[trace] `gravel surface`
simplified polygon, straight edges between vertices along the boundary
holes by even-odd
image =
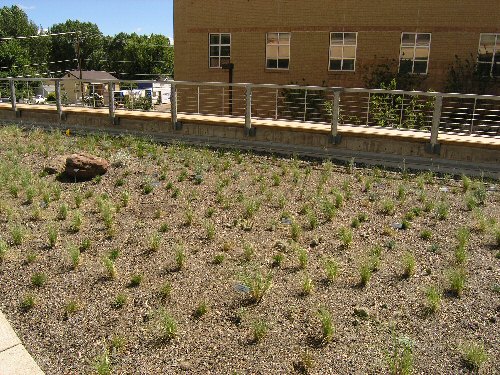
[[[500,366],[499,344],[500,286],[499,248],[495,236],[500,218],[500,186],[497,181],[471,181],[442,176],[362,168],[354,164],[342,166],[324,162],[194,148],[177,145],[163,146],[130,137],[78,136],[0,127],[0,251],[3,242],[7,245],[0,262],[0,306],[25,345],[46,374],[69,374],[106,373],[106,364],[116,374],[389,374],[392,355],[405,342],[411,353],[413,374],[459,374],[471,371],[463,353],[471,343],[482,344],[488,359],[479,367],[482,374],[495,374]],[[75,152],[87,152],[110,160],[112,167],[101,179],[81,183],[41,173],[52,157]],[[259,303],[251,300],[248,278],[257,275],[270,279],[270,286]],[[459,297],[450,287],[450,270],[463,270],[468,277]],[[318,312],[321,307],[331,314],[334,332],[332,336],[323,336]],[[430,312],[425,291],[432,285],[443,295],[436,312]],[[334,281],[327,280],[324,265],[327,258],[339,265]],[[367,263],[373,276],[365,286],[360,283],[360,268]],[[170,337],[166,334],[165,313],[176,321],[176,332]],[[458,255],[460,227],[471,236],[462,243],[465,260]],[[111,277],[103,262],[114,253],[115,278]],[[342,228],[352,233],[352,242],[345,244],[339,234]],[[40,273],[47,278],[43,286],[34,286],[33,275]],[[81,249],[77,267],[73,266],[70,249]],[[405,277],[405,264],[413,257],[415,264]],[[78,232],[73,228],[79,212],[83,221]],[[49,231],[58,233],[53,248],[49,243]],[[254,339],[257,326],[265,327],[259,340]],[[139,286],[131,286],[132,277],[142,275]],[[171,287],[169,295],[160,291],[165,284]],[[203,303],[207,313],[194,312]],[[23,240],[15,242],[18,228]],[[83,198],[77,209],[75,197]],[[116,302],[123,295],[123,307]],[[303,287],[307,278],[310,291]],[[29,307],[29,295],[35,302]],[[88,239],[90,247],[81,246]]]

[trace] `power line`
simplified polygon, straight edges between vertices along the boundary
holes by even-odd
[[[32,39],[43,37],[47,37],[64,35],[68,35],[79,34],[80,32],[76,31],[78,32],[70,32],[54,33],[42,34],[27,36],[7,37],[0,38],[0,41],[12,40],[19,39],[27,39],[34,38]]]

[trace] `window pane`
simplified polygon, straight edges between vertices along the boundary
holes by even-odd
[[[338,59],[333,59],[331,60],[330,61],[330,70],[341,70],[341,64],[342,60]]]
[[[405,59],[413,59],[414,57],[414,48],[410,47],[403,47],[401,50],[401,57]]]
[[[343,65],[342,69],[345,70],[350,71],[354,71],[355,64],[355,60],[353,59],[344,59],[343,61]]]
[[[423,58],[427,59],[429,56],[429,49],[427,48],[416,48],[415,51],[415,58],[423,59]]]
[[[276,59],[278,56],[278,46],[276,45],[268,45],[266,48],[267,54],[267,58],[274,59]]]
[[[418,61],[418,60],[414,62],[414,73],[421,73],[425,74],[427,71],[427,61]]]
[[[226,57],[222,57],[220,60],[220,65],[222,66],[224,64],[229,64],[230,62],[230,58]]]
[[[355,45],[356,43],[356,33],[345,33],[344,36],[344,44],[349,45]]]
[[[405,45],[413,45],[415,44],[415,40],[416,34],[412,33],[404,33],[402,36],[402,44]]]
[[[494,64],[493,69],[493,73],[492,71],[493,76],[497,77],[500,76],[500,63],[495,63],[497,64]]]
[[[289,59],[279,59],[278,62],[278,68],[283,69],[288,69],[289,65]]]
[[[230,34],[222,34],[221,37],[221,44],[230,44]]]
[[[412,67],[413,63],[412,60],[401,60],[400,63],[400,67],[399,72],[404,74],[407,73],[412,73]]]
[[[290,33],[279,33],[279,40],[280,44],[290,44]]]
[[[491,63],[493,59],[493,55],[489,53],[484,53],[486,54],[479,54],[478,59],[479,62],[487,62]]]
[[[225,46],[221,47],[221,56],[230,56],[230,47],[228,46]]]
[[[492,50],[494,48],[492,48],[495,44],[495,39],[496,39],[494,34],[482,34],[480,38],[480,45],[488,47],[491,47]]]
[[[417,42],[416,40],[417,45],[426,45],[426,46],[430,45],[430,34],[417,34]]]
[[[267,36],[267,44],[278,44],[278,34],[276,33],[268,33]]]
[[[343,33],[332,33],[331,36],[331,45],[342,45],[343,43]]]
[[[277,59],[268,59],[267,62],[267,68],[277,68],[278,64],[278,63]]]
[[[346,58],[354,59],[356,54],[356,47],[347,46],[349,47],[344,47],[343,52],[343,57]]]
[[[485,76],[490,75],[491,67],[493,65],[486,63],[478,63],[477,69],[479,74],[482,76]]]
[[[221,66],[219,64],[219,58],[210,58],[210,67],[217,67]]]
[[[220,55],[220,51],[219,46],[211,46],[210,49],[210,56],[218,56]]]
[[[219,34],[210,34],[210,44],[219,44]]]
[[[287,46],[279,46],[279,53],[278,57],[281,58],[287,58],[287,60],[290,56],[290,46],[286,45]]]
[[[331,58],[336,58],[341,59],[342,57],[342,51],[343,47],[339,46],[334,46],[336,47],[330,47],[331,53]]]

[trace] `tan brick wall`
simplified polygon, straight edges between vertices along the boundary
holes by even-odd
[[[500,33],[500,4],[498,0],[464,1],[449,0],[445,1],[426,0],[418,1],[384,0],[363,0],[354,2],[345,0],[230,0],[174,0],[175,79],[195,81],[227,81],[228,73],[219,69],[209,69],[208,64],[208,33],[213,32],[227,32],[232,34],[231,61],[235,64],[234,81],[239,82],[286,84],[292,82],[305,82],[309,84],[354,87],[364,86],[365,67],[393,60],[398,63],[401,32],[432,32],[429,72],[425,85],[434,89],[442,89],[446,74],[456,55],[462,58],[476,57],[480,33]],[[358,31],[356,72],[328,72],[329,34],[333,31]],[[289,71],[272,71],[265,68],[265,32],[283,31],[292,33],[290,67]]]

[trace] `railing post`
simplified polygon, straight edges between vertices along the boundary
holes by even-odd
[[[307,89],[305,90],[304,103],[304,114],[303,119],[304,123],[306,121],[307,109]]]
[[[332,144],[339,144],[341,140],[341,136],[338,133],[338,129],[340,110],[340,96],[341,92],[340,89],[334,89],[334,96],[332,106],[331,132],[330,136]]]
[[[197,114],[200,114],[200,87],[198,84],[197,89]]]
[[[110,120],[112,125],[117,125],[115,114],[114,89],[115,89],[114,82],[109,81],[111,82],[108,82],[108,100],[109,114]]]
[[[473,130],[475,118],[475,115],[477,103],[477,98],[475,98],[474,101],[473,113],[472,114],[471,123],[469,131],[469,135],[471,135],[473,134]]]
[[[251,122],[252,114],[252,86],[247,84],[246,89],[246,97],[245,118],[245,134],[249,136],[255,136],[255,128],[252,128]]]
[[[442,108],[442,102],[443,98],[441,94],[437,94],[435,98],[434,109],[432,123],[430,142],[426,147],[426,152],[438,154],[440,153],[440,146],[438,143],[438,137]]]
[[[170,97],[171,103],[171,119],[174,130],[179,130],[181,129],[181,125],[177,120],[177,96],[176,85],[173,81],[171,84],[171,99]]]
[[[59,120],[60,122],[63,118],[62,108],[61,91],[61,81],[56,79],[55,84],[56,106]]]
[[[280,90],[276,89],[275,102],[275,120],[279,119],[278,118],[278,105],[279,91]]]
[[[10,79],[9,81],[11,96],[11,100],[12,110],[16,113],[16,117],[17,117],[17,113],[16,102],[16,94],[15,83],[13,79]]]
[[[370,107],[371,99],[371,92],[369,92],[367,105],[366,122],[366,126],[370,125],[369,124]]]

